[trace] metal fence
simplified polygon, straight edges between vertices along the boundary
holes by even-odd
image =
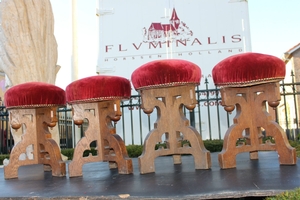
[[[9,128],[9,118],[8,113],[5,107],[5,105],[4,107],[0,98],[0,100],[0,138],[0,154],[9,154],[14,144],[13,139],[11,132]]]
[[[196,128],[202,135],[202,139],[223,139],[225,132],[232,123],[235,112],[228,114],[223,108],[221,104],[221,97],[218,88],[209,88],[209,84],[208,79],[205,79],[201,89],[198,85],[196,89],[196,95],[198,103],[193,112],[184,109],[185,117],[190,120],[190,125]],[[130,99],[121,103],[122,116],[120,121],[115,125],[116,131],[123,139],[127,145],[130,144],[142,144],[149,131],[153,128],[154,123],[156,120],[156,113],[154,112],[150,115],[145,114],[140,107],[141,103],[141,97],[138,95],[132,95]],[[274,111],[269,109],[269,113],[273,114],[276,120],[286,132],[288,138],[292,140],[299,140],[299,128],[300,124],[298,108],[299,109],[298,101],[300,101],[300,82],[295,82],[293,73],[291,73],[291,83],[280,82],[281,103]],[[88,126],[88,122],[86,120],[83,125],[79,127],[75,126],[72,120],[72,111],[70,107],[65,107],[58,110],[59,121],[58,124],[60,139],[60,144],[61,148],[73,148],[77,142],[83,135]],[[1,105],[0,108],[0,147],[1,151],[0,154],[6,154],[10,152],[14,144],[12,135],[8,123],[9,116],[5,106]]]

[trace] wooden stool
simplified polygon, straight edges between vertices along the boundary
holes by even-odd
[[[258,151],[268,151],[272,150],[278,152],[280,165],[292,165],[296,164],[296,150],[290,146],[285,132],[274,120],[272,116],[267,112],[266,103],[275,109],[279,104],[281,98],[279,90],[279,81],[285,78],[285,65],[283,61],[278,58],[273,56],[255,53],[244,53],[229,57],[216,65],[213,69],[213,77],[215,85],[220,86],[221,90],[222,104],[227,112],[232,112],[235,107],[237,113],[233,121],[234,123],[227,131],[225,135],[223,149],[219,156],[219,161],[220,167],[224,169],[236,167],[236,155],[243,152],[250,152],[250,159],[258,159]],[[263,136],[262,129],[264,129],[267,136],[274,138],[275,143],[268,141],[264,143],[262,141]],[[235,145],[239,139],[243,139],[247,142],[237,145]]]
[[[131,77],[134,87],[140,94],[142,98],[142,109],[147,114],[152,113],[155,107],[157,110],[157,120],[154,125],[154,129],[149,132],[145,140],[143,152],[139,159],[140,174],[155,172],[154,159],[159,156],[173,155],[174,164],[181,164],[181,154],[192,154],[194,158],[195,169],[207,169],[211,167],[211,162],[210,153],[205,148],[201,137],[197,130],[189,125],[189,120],[185,118],[183,111],[183,106],[190,110],[194,109],[197,103],[195,95],[195,86],[200,83],[201,71],[198,66],[190,62],[183,60],[170,59],[168,60],[159,60],[148,63],[140,67],[134,71]],[[166,148],[155,149],[156,144],[162,142],[162,135],[165,135],[166,143]],[[191,145],[181,145],[184,140],[188,141]]]
[[[50,84],[38,82],[30,82],[22,84],[14,86],[6,91],[4,98],[5,105],[9,112],[10,124],[13,129],[22,131],[22,140],[15,145],[10,155],[9,164],[4,167],[4,173],[5,179],[18,178],[18,168],[21,166],[39,164],[50,165],[52,169],[52,176],[65,176],[66,172],[65,164],[62,159],[59,146],[51,137],[48,127],[54,127],[57,121],[56,114],[56,110],[58,106],[65,106],[66,102],[65,97],[65,91],[60,88]],[[25,149],[29,147],[32,146],[32,156],[28,156]],[[19,158],[25,155],[25,161]]]
[[[118,168],[118,172],[121,174],[128,174],[133,173],[132,161],[128,156],[125,144],[120,136],[115,133],[115,129],[112,124],[112,121],[117,122],[120,118],[121,114],[120,109],[120,99],[129,99],[131,94],[131,88],[129,80],[121,77],[107,76],[101,76],[99,75],[85,78],[75,81],[68,85],[66,89],[66,96],[68,104],[72,105],[73,111],[73,119],[75,124],[80,125],[82,124],[84,119],[88,119],[88,129],[85,131],[84,136],[77,144],[74,151],[74,155],[72,160],[69,164],[69,177],[82,176],[82,167],[85,163],[92,162],[105,161],[109,162],[110,168]],[[90,150],[90,144],[95,141],[97,145],[97,155],[95,156],[90,155],[87,157],[83,157],[84,150]]]

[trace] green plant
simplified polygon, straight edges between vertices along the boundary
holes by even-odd
[[[0,165],[3,165],[3,160],[5,159],[9,159],[9,155],[7,154],[3,154],[1,155],[0,156]]]
[[[289,140],[290,145],[293,147],[300,147],[300,142],[298,141]],[[300,151],[300,148],[299,149]]]
[[[273,137],[269,136],[266,136],[262,138],[263,142],[264,143],[268,142],[275,143],[275,141]]]
[[[297,189],[289,191],[286,191],[280,194],[273,197],[267,197],[266,200],[296,200],[300,199],[300,188],[297,188]]]
[[[141,155],[143,150],[143,146],[141,145],[130,145],[126,146],[126,147],[128,155],[130,158],[134,158],[139,156]]]
[[[68,149],[61,149],[61,153],[69,158],[68,159],[68,160],[72,160],[74,152],[74,149],[70,148]],[[90,155],[90,153],[93,155],[97,155],[97,150],[95,148],[91,148],[91,150],[85,150],[83,154],[83,157],[86,157]]]
[[[298,141],[289,140],[290,145],[296,149],[297,158],[298,156],[300,159],[300,142]]]
[[[87,157],[91,154],[94,156],[98,154],[97,149],[95,148],[91,148],[91,150],[85,150],[83,154],[83,157]]]
[[[204,145],[208,151],[213,152],[218,152],[222,151],[223,145],[223,140],[205,140],[203,141]]]
[[[203,140],[204,144],[207,150],[211,152],[219,152],[222,150],[223,144],[223,140]],[[143,145],[128,145],[126,147],[128,154],[129,157],[133,158],[137,157],[141,155],[143,151]],[[155,149],[164,148],[166,149],[167,147],[166,143],[158,143],[160,144],[156,144]],[[187,146],[186,145],[190,146],[190,144],[188,141],[184,140],[183,142],[182,140],[182,147],[183,145]]]
[[[68,160],[72,160],[74,151],[74,149],[61,149],[61,154],[62,154],[68,157]]]
[[[297,156],[298,157],[300,158],[300,143],[299,145],[295,147]]]

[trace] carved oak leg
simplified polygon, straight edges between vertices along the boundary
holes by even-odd
[[[75,124],[80,125],[82,124],[84,119],[88,119],[89,125],[82,138],[78,142],[74,150],[73,160],[69,164],[69,176],[72,177],[78,176],[82,176],[82,168],[84,164],[91,162],[96,162],[104,160],[104,146],[103,135],[105,134],[101,129],[102,123],[101,125],[102,116],[107,116],[105,109],[103,114],[101,112],[101,108],[103,105],[98,102],[91,103],[87,103],[77,104],[72,105],[74,113],[73,118]],[[92,154],[86,157],[82,157],[85,150],[90,150],[90,144],[95,141],[97,145],[97,153],[99,154],[93,156]]]
[[[45,139],[45,140],[43,143],[45,147],[45,150],[46,154],[44,154],[44,151],[40,151],[42,152],[39,154],[43,154],[43,159],[43,164],[47,164],[51,166],[53,176],[65,176],[66,174],[66,166],[64,161],[63,163],[61,156],[58,144],[52,139]]]
[[[161,134],[156,130],[152,130],[152,131],[148,133],[147,137],[145,138],[142,155],[138,157],[139,165],[139,169],[141,174],[150,173],[155,172],[155,158],[158,156],[155,150],[155,147],[157,143],[161,141]],[[161,150],[157,150],[158,152]]]
[[[133,172],[132,160],[128,157],[126,148],[125,144],[121,138],[116,134],[115,135],[115,130],[112,125],[112,120],[118,121],[120,118],[120,114],[118,113],[120,110],[120,100],[114,101],[108,101],[88,103],[77,104],[73,104],[74,114],[73,118],[75,123],[80,125],[85,117],[89,122],[89,128],[84,132],[85,136],[78,142],[75,148],[74,153],[73,159],[69,165],[69,171],[70,177],[78,176],[82,176],[82,167],[85,163],[92,162],[106,161],[109,162],[109,167],[114,168],[118,167],[119,173],[122,174],[128,174]],[[94,141],[96,141],[98,154],[95,156],[90,155],[87,157],[83,157],[84,150],[90,150],[90,144]]]
[[[117,165],[118,170],[119,174],[128,174],[133,173],[133,166],[132,161],[128,156],[125,144],[124,142],[119,135],[113,134],[114,135],[109,135],[107,139],[109,142],[110,148],[112,148],[114,152],[107,155],[107,160],[110,162],[115,162]]]
[[[84,132],[85,136],[79,140],[75,147],[72,161],[70,162],[68,166],[69,172],[69,176],[71,177],[82,176],[82,169],[83,165],[89,162],[103,161],[103,157],[101,155],[101,150],[102,146],[98,144],[102,141],[101,140],[100,134],[97,130],[93,130],[89,131],[90,127]],[[83,157],[83,153],[87,150],[91,150],[90,145],[93,141],[97,141],[98,155],[96,156],[92,156],[91,154],[87,157]],[[88,118],[89,122],[90,123],[94,122],[92,118]],[[96,124],[94,127],[97,126]],[[91,132],[94,131],[96,132]]]
[[[133,168],[132,161],[128,156],[127,150],[124,142],[121,137],[117,134],[116,133],[116,129],[113,127],[112,122],[116,123],[120,118],[122,114],[120,110],[120,100],[115,100],[113,101],[109,101],[105,102],[106,106],[105,105],[101,111],[99,112],[104,113],[106,114],[101,117],[100,123],[101,133],[103,133],[103,139],[108,142],[107,143],[109,150],[109,152],[104,154],[105,158],[105,160],[109,162],[110,169],[111,168],[118,168],[118,172],[121,174],[128,174],[133,173]]]
[[[296,149],[292,147],[291,146],[286,136],[286,134],[280,126],[275,122],[270,122],[268,126],[266,128],[266,132],[267,132],[271,133],[268,135],[274,137],[275,142],[276,150],[279,156],[279,163],[282,165],[294,165],[298,162],[297,161]]]
[[[231,168],[237,167],[236,166],[236,155],[241,152],[236,146],[236,141],[240,138],[242,138],[242,131],[243,131],[239,126],[235,125],[232,125],[227,131],[224,138],[224,142],[222,151],[218,154],[218,158],[219,164],[222,169]]]
[[[56,124],[57,120],[56,116],[56,112],[57,108],[38,108],[37,111],[37,122],[38,126],[36,127],[38,147],[39,151],[37,156],[39,157],[39,163],[41,163],[52,166],[51,167],[53,176],[65,176],[66,174],[65,162],[63,162],[59,146],[53,138],[52,140],[51,134],[48,127],[54,127]]]
[[[222,151],[219,155],[219,163],[221,168],[232,168],[236,167],[236,155],[243,152],[249,152],[250,156],[250,159],[258,159],[258,151],[267,151],[274,150],[278,151],[280,164],[296,164],[296,158],[295,149],[291,147],[283,130],[272,118],[266,110],[265,105],[267,101],[270,106],[275,107],[279,104],[280,96],[278,85],[278,83],[268,83],[249,87],[239,88],[221,88],[222,101],[222,105],[225,106],[225,110],[229,112],[233,111],[235,105],[237,109],[237,114],[234,119],[234,124],[226,132]],[[272,136],[275,140],[275,144],[269,143],[262,143],[262,137],[261,128],[264,128],[266,132],[266,136]],[[246,143],[241,145],[236,145],[237,140],[241,138],[246,139]],[[243,131],[246,132],[244,136],[242,135]]]
[[[18,129],[24,132],[21,141],[16,144],[11,153],[10,160],[8,165],[4,167],[5,179],[14,178],[18,178],[18,169],[20,166],[36,164],[46,164],[52,166],[52,176],[64,176],[66,173],[65,164],[62,160],[59,148],[56,142],[52,139],[48,129],[48,125],[55,126],[55,121],[50,115],[51,108],[38,108],[34,109],[25,109],[13,110],[9,113],[11,118],[10,122],[13,128]],[[33,158],[30,158],[26,153],[26,148],[32,145],[33,153],[32,151]],[[25,155],[25,160],[20,160],[20,156],[21,154]]]
[[[185,117],[183,113],[183,106],[186,106],[190,110],[194,109],[196,103],[195,98],[195,85],[187,85],[183,86],[173,87],[167,88],[149,89],[141,91],[142,100],[143,102],[142,107],[145,113],[150,114],[155,106],[157,110],[157,120],[152,131],[148,133],[144,143],[144,149],[142,154],[139,158],[140,174],[155,172],[154,159],[159,156],[172,155],[174,164],[181,164],[181,154],[191,154],[194,156],[195,166],[196,169],[207,169],[211,167],[210,153],[205,148],[200,134],[193,128],[189,126],[189,122]],[[155,150],[155,145],[161,141],[161,137],[165,134],[166,138],[166,149],[162,148]],[[192,146],[182,146],[182,139],[188,140]]]
[[[18,170],[20,166],[35,164],[38,164],[37,160],[29,160],[27,156],[26,153],[26,149],[29,145],[33,145],[33,148],[37,148],[36,147],[31,141],[26,140],[27,137],[25,135],[27,134],[23,134],[23,139],[15,145],[15,146],[12,150],[10,155],[9,164],[5,166],[4,167],[4,175],[5,179],[10,179],[17,178],[18,176]],[[22,154],[26,155],[26,159],[24,160],[19,160],[21,154]]]
[[[188,152],[189,149],[191,149],[190,153],[193,155],[194,159],[195,169],[209,169],[211,166],[211,160],[210,153],[205,147],[202,140],[201,136],[197,131],[196,129],[190,126],[191,127],[187,127],[186,130],[183,130],[184,135],[184,139],[189,141],[191,145],[191,147],[182,147],[184,151],[183,150],[184,153]]]

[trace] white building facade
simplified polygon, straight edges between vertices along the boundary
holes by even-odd
[[[170,59],[174,58],[188,60],[198,65],[202,71],[202,79],[200,84],[200,88],[205,89],[205,78],[209,83],[210,88],[214,88],[211,72],[213,67],[220,61],[227,57],[237,54],[251,51],[251,45],[249,23],[248,5],[247,1],[213,0],[131,0],[124,1],[116,0],[99,0],[97,7],[97,14],[99,21],[99,41],[98,60],[96,72],[103,75],[112,75],[121,76],[130,79],[132,72],[137,68],[145,63],[155,60],[162,59]],[[124,134],[126,143],[131,143],[131,141],[141,141],[145,138],[149,128],[147,124],[147,120],[146,113],[142,120],[142,127],[137,126],[125,128],[126,134]],[[201,132],[203,139],[209,139],[209,135],[214,139],[218,139],[218,127],[214,125],[209,131],[208,126],[207,111],[201,113],[201,121],[196,121],[196,128],[201,122]],[[211,106],[210,110],[212,114],[211,118],[216,120],[215,112],[217,103],[205,104],[200,102],[199,107]],[[129,124],[130,117],[126,117],[124,122],[117,123],[117,132],[122,136],[119,132],[125,125]],[[227,128],[227,123],[225,120],[225,116],[221,117],[221,129],[223,136]],[[135,121],[139,121],[138,116],[138,112],[131,117]],[[150,115],[153,123],[156,119],[155,113]],[[124,115],[129,114],[133,110],[124,110]],[[138,94],[133,88],[132,94]],[[212,97],[216,94],[211,94]],[[140,133],[142,129],[143,134]]]

